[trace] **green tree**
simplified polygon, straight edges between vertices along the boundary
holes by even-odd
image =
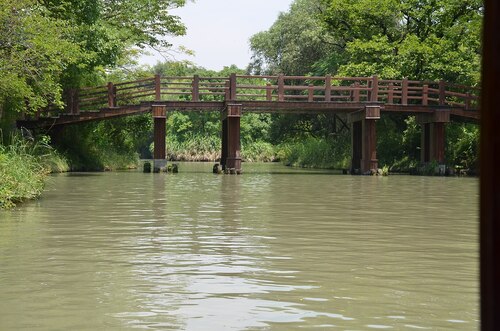
[[[82,55],[79,46],[67,40],[66,36],[71,33],[72,29],[65,21],[51,18],[48,10],[34,0],[5,0],[0,3],[0,121],[4,113],[14,113],[24,111],[33,111],[45,107],[50,104],[61,105],[62,88],[59,82],[62,72],[69,66],[78,62]]]
[[[330,53],[332,48],[332,40],[325,34],[318,18],[321,9],[319,0],[296,0],[291,6],[289,12],[281,13],[273,25],[266,31],[258,33],[251,37],[250,42],[250,46],[252,53],[252,61],[249,66],[248,70],[254,74],[269,73],[273,74],[284,73],[290,75],[302,75],[312,71],[314,63],[322,59]]]

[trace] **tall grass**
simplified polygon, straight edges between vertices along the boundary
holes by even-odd
[[[36,141],[24,138],[19,134],[12,135],[9,143],[5,145],[0,142],[0,208],[6,209],[14,207],[16,203],[29,199],[37,198],[42,192],[44,187],[44,180],[49,173],[67,171],[69,167],[64,158],[48,145],[47,141],[42,140]]]
[[[303,140],[284,143],[278,147],[278,157],[285,165],[308,168],[341,169],[345,169],[349,167],[350,158],[349,157],[349,146],[344,140],[345,138],[340,137],[335,140],[328,140],[320,138],[310,137]]]

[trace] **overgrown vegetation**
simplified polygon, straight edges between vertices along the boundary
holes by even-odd
[[[19,133],[11,136],[9,144],[0,144],[0,209],[11,208],[17,203],[27,199],[32,199],[38,197],[41,193],[44,187],[44,180],[47,175],[52,172],[60,172],[67,171],[69,168],[65,159],[48,144],[49,140],[46,136],[36,140],[29,138],[24,138]]]

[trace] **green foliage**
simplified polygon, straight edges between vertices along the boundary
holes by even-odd
[[[460,123],[452,123],[447,126],[447,159],[451,165],[458,169],[464,169],[476,174],[479,166],[479,129],[476,125]]]
[[[72,29],[65,21],[49,18],[50,12],[35,0],[5,0],[0,3],[0,120],[4,112],[10,112],[33,111],[44,107],[49,104],[62,105],[61,100],[62,89],[59,83],[59,79],[64,69],[70,65],[76,63],[82,55],[78,46],[66,39],[66,35],[71,33]]]
[[[166,143],[167,145],[167,159],[174,161],[214,161],[220,158],[221,142],[219,135],[207,135],[191,134],[190,136],[186,136],[182,141],[177,140],[175,135],[168,135]],[[151,149],[154,147],[152,144]]]
[[[332,42],[329,37],[323,33],[323,30],[316,17],[319,13],[321,9],[319,0],[296,0],[291,6],[289,11],[281,14],[269,30],[258,33],[251,37],[250,42],[250,46],[253,54],[251,63],[248,70],[256,74],[271,73],[275,74],[280,73],[285,73],[291,75],[301,75],[310,72],[313,64],[326,56],[330,51],[332,47]]]
[[[242,144],[241,149],[241,156],[243,161],[248,162],[272,162],[276,160],[276,148],[271,143],[264,141],[260,140],[256,140],[245,144]]]
[[[151,138],[151,129],[152,121],[151,116],[145,115],[137,115],[82,125],[66,128],[62,135],[62,138],[58,144],[58,148],[66,154],[69,160],[72,170],[79,170],[96,171],[106,170],[125,169],[137,166],[139,157],[138,152],[146,153],[145,158],[150,156],[148,149]]]
[[[475,84],[479,82],[481,26],[483,3],[479,0],[456,0],[452,1],[438,0],[405,0],[401,1],[391,0],[358,0],[344,1],[322,0],[323,10],[318,18],[337,46],[333,53],[319,62],[320,67],[329,72],[341,75],[362,75],[366,76],[377,75],[387,78],[440,79],[458,83]]]
[[[350,148],[346,141],[346,136],[340,136],[336,139],[332,140],[328,140],[320,138],[309,137],[303,140],[285,143],[279,146],[278,157],[281,161],[288,165],[302,167],[326,168],[341,169],[345,169],[349,168],[350,160]]]
[[[67,171],[67,164],[64,159],[54,150],[49,146],[46,138],[37,141],[23,138],[18,134],[11,136],[11,141],[6,145],[0,144],[0,208],[9,208],[14,207],[17,202],[38,197],[41,193],[44,187],[44,180],[50,172],[61,171]]]

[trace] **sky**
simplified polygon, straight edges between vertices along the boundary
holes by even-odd
[[[275,21],[280,13],[288,10],[293,0],[197,0],[194,2],[190,1],[183,7],[172,11],[172,14],[179,16],[188,29],[186,35],[181,37],[167,37],[168,41],[174,44],[174,48],[183,46],[195,52],[194,56],[172,53],[170,58],[177,60],[188,60],[207,69],[220,70],[225,66],[236,65],[244,70],[250,61],[251,53],[249,47],[249,38],[256,33],[267,30]],[[163,57],[151,50],[152,56],[140,56],[139,63],[153,65],[160,61],[164,61]]]

